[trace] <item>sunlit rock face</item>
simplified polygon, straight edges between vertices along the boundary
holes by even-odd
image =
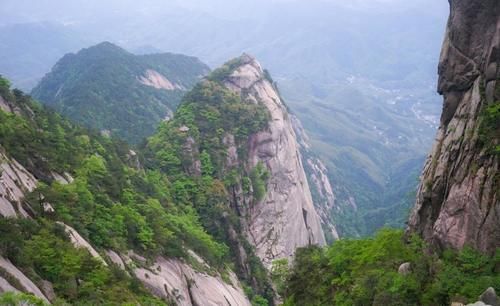
[[[27,292],[48,303],[49,301],[45,295],[42,292],[39,287],[22,272],[7,259],[0,256],[0,267],[3,271],[3,275],[0,278],[0,293],[7,292]],[[16,281],[14,283],[10,283],[11,279]]]
[[[248,210],[246,218],[246,233],[249,240],[256,248],[256,253],[268,267],[273,259],[291,257],[296,248],[312,244],[325,244],[325,240],[319,217],[314,207],[308,182],[306,178],[296,135],[292,126],[291,119],[286,107],[272,82],[267,78],[259,63],[252,56],[244,55],[239,59],[240,65],[222,82],[226,87],[236,93],[241,94],[242,100],[248,103],[260,103],[268,109],[271,119],[266,129],[250,136],[248,142],[248,156],[244,162],[250,169],[260,162],[269,170],[270,176],[267,186],[267,192],[263,200],[257,201]]]
[[[310,140],[299,119],[294,115],[292,115],[292,124],[297,137],[304,167],[313,199],[315,208],[320,218],[322,227],[327,241],[329,243],[339,239],[339,234],[335,223],[334,216],[339,212],[340,208],[333,188],[329,178],[329,171],[321,159],[316,156],[310,144]]]
[[[37,184],[37,181],[33,175],[14,159],[10,158],[2,152],[2,148],[0,145],[0,215],[4,217],[28,217],[28,214],[22,204],[23,199],[26,192],[30,192],[34,190]]]
[[[233,305],[250,306],[251,304],[244,292],[235,274],[230,272],[227,281],[223,280],[219,274],[210,274],[207,272],[197,271],[187,264],[177,259],[167,259],[159,256],[152,265],[146,268],[138,268],[134,269],[134,273],[139,280],[155,295],[167,301],[172,301],[177,305],[184,306],[207,305],[214,305],[229,306]],[[200,265],[205,266],[205,262],[195,255]],[[207,271],[211,268],[206,266]]]
[[[440,247],[450,247],[458,249],[468,245],[487,253],[493,253],[500,245],[499,154],[492,152],[491,148],[498,145],[498,130],[486,139],[481,136],[485,109],[500,101],[499,65],[500,57],[500,2],[496,0],[473,1],[457,0],[450,0],[451,11],[439,65],[439,77],[438,92],[444,96],[444,102],[441,123],[432,152],[428,158],[423,171],[415,207],[409,221],[409,232],[416,232],[434,245]]]

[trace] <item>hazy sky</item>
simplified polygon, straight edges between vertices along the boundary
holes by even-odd
[[[144,0],[138,1],[132,0],[0,0],[0,12],[4,23],[9,22],[18,22],[48,20],[60,20],[75,18],[88,18],[112,14],[130,14],[159,13],[173,10],[178,7],[205,12],[221,18],[232,19],[252,18],[266,13],[271,9],[297,7],[305,7],[311,9],[329,7],[341,7],[364,11],[383,12],[425,8],[431,14],[435,12],[440,13],[449,6],[447,0]]]
[[[409,75],[425,73],[434,79],[439,51],[449,10],[447,0],[139,0],[0,0],[0,25],[5,24],[47,21],[57,24],[58,30],[66,31],[73,45],[85,47],[107,40],[133,51],[145,46],[150,46],[157,50],[174,52],[197,56],[213,67],[243,52],[248,52],[256,56],[276,74],[308,74],[315,80],[319,78],[330,79],[332,75],[359,74],[387,79],[401,79]],[[46,34],[28,33],[38,38]],[[73,52],[78,50],[60,49],[65,52]],[[58,43],[47,41],[50,46]]]

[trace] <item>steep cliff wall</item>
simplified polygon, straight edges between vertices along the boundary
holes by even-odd
[[[340,207],[338,207],[337,199],[328,175],[328,170],[322,160],[315,155],[311,147],[309,138],[300,121],[295,115],[291,115],[292,123],[297,136],[305,172],[308,179],[309,184],[315,208],[320,218],[322,227],[324,231],[327,242],[331,242],[339,239],[339,234],[333,217],[338,214]]]
[[[287,109],[270,79],[265,74],[259,63],[252,56],[244,55],[238,59],[239,64],[223,82],[228,89],[241,95],[243,101],[265,105],[270,114],[268,128],[250,136],[248,144],[248,156],[246,162],[248,168],[254,167],[259,163],[264,164],[270,174],[267,186],[267,191],[264,198],[253,205],[249,211],[246,231],[250,241],[256,248],[256,252],[265,264],[270,264],[274,259],[292,256],[296,248],[310,244],[326,244],[320,220],[314,207],[308,182],[306,178],[298,143]]]
[[[417,233],[436,246],[458,248],[468,245],[485,252],[493,252],[500,244],[499,144],[500,118],[499,114],[500,86],[499,76],[500,46],[500,2],[496,0],[450,0],[451,11],[439,65],[439,77],[438,92],[444,96],[444,102],[441,123],[432,152],[425,164],[414,210],[409,221],[409,231]]]

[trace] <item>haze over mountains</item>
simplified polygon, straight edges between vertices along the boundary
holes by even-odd
[[[337,197],[338,207],[347,207],[348,215],[339,216],[340,231],[347,235],[371,234],[375,228],[387,223],[401,226],[411,201],[405,200],[416,185],[418,172],[433,139],[441,107],[435,91],[436,65],[447,12],[446,2],[440,1],[309,1],[187,1],[149,1],[138,3],[134,1],[77,1],[77,5],[52,1],[37,3],[7,0],[0,8],[10,16],[1,23],[11,24],[42,37],[44,27],[57,27],[60,33],[49,42],[37,44],[39,48],[23,49],[23,58],[32,58],[32,69],[23,76],[12,75],[14,83],[27,89],[35,84],[26,75],[43,75],[42,71],[48,72],[47,62],[84,47],[108,40],[137,53],[165,51],[194,55],[213,67],[245,51],[256,56],[271,71],[292,111],[301,119],[315,150],[326,162]],[[37,50],[46,50],[46,45],[61,46],[48,55]],[[1,61],[0,71],[10,77],[8,68]],[[18,45],[13,37],[9,37],[8,46]],[[0,32],[11,32],[3,25]],[[43,57],[43,66],[35,63]],[[353,204],[358,210],[352,211]]]
[[[443,36],[446,0],[309,0],[210,0],[99,0],[3,1],[0,7],[0,79],[0,305],[176,305],[180,306],[425,305],[500,305],[500,170],[500,6],[499,0],[449,0],[449,18]],[[31,90],[30,95],[14,87]]]

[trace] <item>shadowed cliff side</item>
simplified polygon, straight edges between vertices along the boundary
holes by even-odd
[[[500,203],[499,198],[500,182],[499,173],[500,89],[499,74],[500,48],[500,2],[496,0],[468,1],[459,0],[450,0],[451,11],[439,65],[439,78],[438,91],[444,98],[443,113],[433,149],[425,164],[414,210],[409,221],[409,232],[416,232],[437,247],[449,247],[459,249],[470,246],[487,253],[493,253],[500,245]]]

